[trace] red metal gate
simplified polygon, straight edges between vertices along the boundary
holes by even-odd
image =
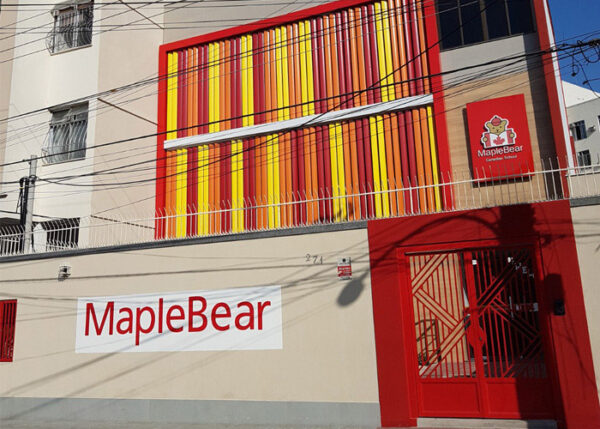
[[[484,249],[435,253],[417,253],[408,255],[416,345],[417,384],[420,416],[439,417],[548,418],[552,418],[552,392],[545,364],[539,314],[540,307],[536,295],[533,250],[526,248],[513,249]]]

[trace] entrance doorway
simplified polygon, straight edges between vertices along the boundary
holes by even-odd
[[[486,248],[420,253],[404,253],[410,279],[409,296],[405,303],[410,303],[413,320],[406,335],[413,340],[414,348],[408,351],[408,362],[413,362],[419,417],[533,418],[553,418],[553,395],[545,355],[546,348],[542,333],[546,328],[539,323],[544,320],[538,289],[536,285],[536,255],[533,248],[520,247],[516,248]]]

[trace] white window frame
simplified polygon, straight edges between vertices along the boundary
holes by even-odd
[[[585,149],[587,150],[578,151],[577,154],[577,158],[578,166],[581,167],[588,167],[592,165],[590,150]],[[589,161],[590,162],[585,162],[585,161]]]

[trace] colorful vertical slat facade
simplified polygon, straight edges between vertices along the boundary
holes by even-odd
[[[205,144],[192,148],[166,151],[165,207],[159,207],[170,217],[165,224],[165,236],[177,237],[290,226],[327,220],[332,221],[394,216],[415,212],[419,209],[440,210],[442,202],[439,189],[434,187],[440,180],[432,106],[424,106],[362,118],[316,126],[310,123],[298,129],[226,142]],[[426,94],[430,91],[424,17],[421,2],[406,0],[389,0],[364,4],[226,39],[167,52],[167,68],[166,115],[167,140],[284,120]],[[415,190],[398,192],[394,189],[419,187]]]

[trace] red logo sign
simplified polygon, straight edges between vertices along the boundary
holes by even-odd
[[[524,96],[518,95],[467,104],[467,115],[469,131],[471,159],[473,178],[484,180],[503,177],[521,177],[533,170],[533,161]]]

